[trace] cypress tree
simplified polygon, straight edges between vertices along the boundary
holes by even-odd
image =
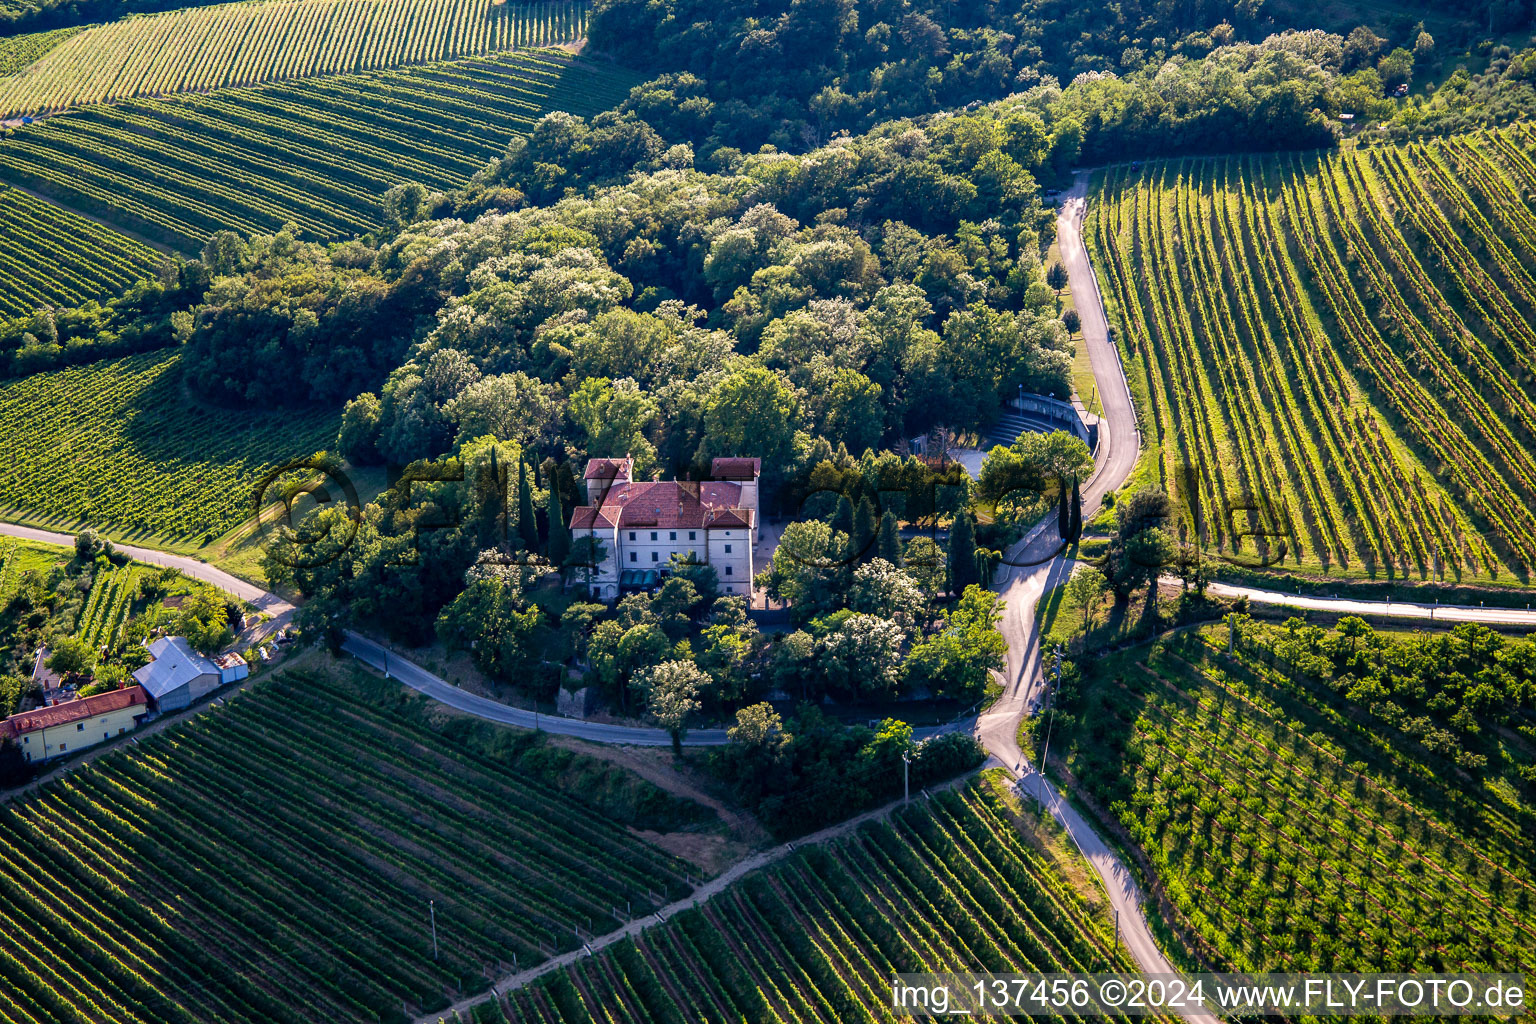
[[[569,528],[564,519],[559,490],[555,480],[551,478],[548,492],[547,511],[549,539],[548,544],[548,553],[551,561],[556,567],[561,566],[569,555],[571,540]]]
[[[839,498],[835,511],[830,521],[831,530],[835,534],[840,532],[851,539],[853,532],[853,506],[845,494]]]
[[[963,510],[955,516],[950,530],[948,555],[950,586],[951,593],[960,594],[968,586],[979,582],[979,569],[977,564],[974,528],[968,511]]]
[[[1060,492],[1058,506],[1058,534],[1064,540],[1071,540],[1071,516],[1070,493],[1063,480]]]
[[[518,504],[519,534],[525,547],[530,553],[538,550],[538,531],[527,473],[526,463],[520,456],[519,461],[518,490]]]
[[[1075,541],[1080,539],[1083,531],[1082,508],[1082,500],[1079,481],[1074,477],[1072,492],[1072,506],[1071,539]]]
[[[903,559],[897,523],[894,513],[888,510],[881,516],[877,549],[877,556],[898,567],[903,566]]]
[[[854,519],[853,532],[853,554],[862,561],[873,556],[877,529],[877,520],[874,505],[866,495],[859,501]]]

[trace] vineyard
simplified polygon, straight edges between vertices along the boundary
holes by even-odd
[[[1536,409],[1527,387],[1536,366],[1536,155],[1536,134],[1521,127],[1400,147],[1373,147],[1327,154],[1194,159],[1103,172],[1087,235],[1107,296],[1121,324],[1122,355],[1142,398],[1163,481],[1204,512],[1203,544],[1224,556],[1371,577],[1449,580],[1529,578],[1536,559]]]
[[[13,188],[0,187],[0,317],[22,315],[41,307],[77,305],[89,299],[101,300],[115,295],[140,278],[153,276],[162,257],[149,247]]]
[[[110,571],[98,571],[79,621],[77,635],[95,650],[110,647],[128,614],[137,586],[135,569],[130,565]]]
[[[337,417],[334,412],[233,411],[199,406],[183,389],[175,352],[159,352],[39,373],[0,384],[0,446],[7,454],[0,472],[0,507],[68,527],[82,521],[134,532],[180,537],[222,534],[248,517],[253,488],[265,467],[322,450],[334,441]]]
[[[518,961],[527,964],[576,945],[576,928],[615,928],[614,905],[648,907],[687,891],[683,866],[569,795],[544,786],[504,758],[472,751],[427,727],[425,718],[350,682],[288,672],[210,714],[109,755],[0,813],[0,910],[8,924],[0,936],[0,1018],[10,1021],[398,1021],[404,1014],[443,1007],[459,989],[474,990]],[[435,910],[438,955],[434,959],[428,900]]]
[[[380,195],[394,185],[411,180],[439,190],[459,186],[552,108],[589,116],[616,104],[628,93],[631,77],[555,50],[214,92],[168,100],[134,100],[52,118],[20,129],[0,142],[0,177],[184,250],[196,251],[213,231],[228,228],[245,234],[276,231],[286,222],[294,222],[306,236],[327,239],[352,236],[380,225]]]
[[[1536,891],[1536,854],[1529,841],[1536,805],[1518,796],[1499,766],[1464,769],[1436,738],[1442,718],[1407,721],[1403,708],[1375,722],[1362,709],[1367,700],[1347,674],[1317,667],[1325,650],[1344,663],[1372,648],[1387,666],[1436,652],[1463,659],[1466,642],[1491,643],[1476,629],[1387,648],[1386,637],[1348,628],[1331,633],[1293,621],[1284,628],[1247,625],[1235,657],[1227,654],[1227,629],[1173,636],[1154,647],[1090,665],[1077,728],[1067,730],[1072,771],[1150,857],[1169,896],[1224,961],[1241,970],[1310,971],[1513,970],[1536,954],[1536,935],[1527,908]],[[1494,744],[1521,750],[1529,765],[1535,732],[1528,706]],[[1472,662],[1514,664],[1493,652],[1493,647],[1469,652]],[[1530,654],[1528,641],[1506,652],[1512,660]]]
[[[3,80],[15,74],[42,57],[52,49],[77,32],[78,28],[60,28],[52,31],[0,38],[0,92],[10,84]]]
[[[116,21],[82,31],[49,50],[42,58],[0,84],[0,117],[14,117],[136,97],[254,85],[272,81],[375,70],[520,48],[552,46],[577,40],[586,32],[587,4],[582,0],[519,4],[474,0],[264,0],[187,9]]]
[[[685,911],[638,937],[477,1008],[463,1021],[491,1022],[684,1021],[890,1021],[890,984],[893,973],[947,970],[1011,972],[1133,969],[1125,955],[1114,956],[1113,937],[1101,916],[1091,912],[1052,861],[1023,839],[1007,810],[985,782],[897,814],[889,825],[869,826],[832,845],[811,847],[750,876],[698,909]]]

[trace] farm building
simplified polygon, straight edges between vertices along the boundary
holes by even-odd
[[[152,708],[162,712],[178,710],[186,707],[227,683],[246,678],[248,671],[246,663],[238,654],[230,653],[211,659],[196,652],[184,637],[161,637],[148,646],[153,661],[134,672],[134,678],[148,695]]]
[[[135,728],[148,709],[146,692],[139,685],[17,714],[0,723],[0,740],[9,739],[14,741],[28,761],[39,762],[89,747]]]

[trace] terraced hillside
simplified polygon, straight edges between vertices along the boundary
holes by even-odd
[[[687,890],[683,864],[637,839],[593,806],[548,783],[549,774],[521,757],[541,743],[531,735],[481,741],[430,724],[424,710],[395,685],[287,673],[258,684],[255,691],[210,714],[111,754],[0,814],[0,1018],[14,1022],[400,1021],[410,1012],[442,1007],[458,989],[482,986],[516,957],[526,964],[575,945],[575,927],[611,927],[614,902],[644,907]],[[428,900],[435,907],[438,954],[434,959]]]
[[[251,2],[191,8],[94,26],[63,41],[29,66],[0,83],[0,117],[13,117],[135,97],[195,92],[288,79],[373,70],[521,48],[550,46],[579,40],[586,32],[587,4],[582,0],[535,3],[494,3],[490,0],[260,0]]]
[[[1168,894],[1210,944],[1216,958],[1245,971],[1516,970],[1536,953],[1536,933],[1527,910],[1536,893],[1536,719],[1529,696],[1534,643],[1506,639],[1472,624],[1450,634],[1379,635],[1356,618],[1328,631],[1294,619],[1283,626],[1244,625],[1232,656],[1225,627],[1173,636],[1153,647],[1096,661],[1086,667],[1082,701],[1058,726],[1071,770],[1150,857]]]
[[[1455,580],[1528,578],[1536,563],[1536,409],[1530,386],[1536,364],[1536,146],[1529,126],[1401,147],[1373,147],[1330,154],[1198,159],[1111,170],[1100,177],[1089,232],[1105,290],[1123,327],[1119,341],[1143,400],[1163,480],[1204,506],[1208,548],[1229,556],[1274,558],[1284,544],[1284,566],[1376,577]],[[1255,514],[1270,537],[1265,551],[1249,536]],[[1245,505],[1257,510],[1230,518],[1221,510]]]
[[[396,184],[412,180],[436,189],[458,186],[505,148],[508,141],[553,108],[589,116],[616,105],[633,83],[628,75],[555,51],[539,51],[365,74],[304,80],[160,100],[144,99],[90,108],[18,129],[0,143],[0,178],[35,190],[186,251],[198,250],[211,232],[226,228],[245,233],[274,231],[290,220],[307,236],[329,239],[350,236],[379,226],[381,193]]]
[[[184,391],[176,351],[163,351],[42,372],[0,383],[0,447],[7,455],[0,469],[0,507],[13,516],[54,522],[65,529],[83,521],[134,533],[189,539],[222,535],[247,517],[256,483],[267,467],[322,450],[335,441],[338,416],[335,412],[235,411],[199,405]]]
[[[153,275],[163,258],[155,249],[13,188],[0,187],[0,317],[23,314],[41,307],[77,305],[89,299],[101,300],[114,296],[139,279]]]
[[[828,847],[811,847],[744,880],[700,909],[683,912],[634,941],[624,943],[459,1018],[481,1024],[514,1022],[786,1021],[827,1022],[892,1020],[890,982],[893,973],[944,970],[1007,972],[1133,970],[1123,952],[1115,957],[1111,931],[1065,879],[1058,865],[1024,840],[997,794],[984,782],[903,811],[887,825],[867,827]]]

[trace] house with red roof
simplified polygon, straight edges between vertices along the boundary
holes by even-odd
[[[705,563],[715,568],[722,594],[750,595],[754,571],[753,550],[759,534],[759,458],[719,458],[712,463],[710,479],[702,481],[638,481],[633,478],[633,461],[626,459],[590,459],[584,475],[588,503],[573,510],[570,526],[574,542],[590,537],[600,545],[601,557],[580,580],[599,599],[614,600],[626,592],[657,586],[680,563]]]
[[[139,685],[124,688],[20,713],[0,722],[0,741],[9,740],[15,742],[28,762],[41,762],[89,747],[134,729],[149,710],[146,693]]]

